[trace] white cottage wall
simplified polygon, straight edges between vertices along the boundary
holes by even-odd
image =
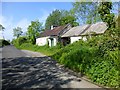
[[[83,38],[80,36],[78,37],[70,37],[71,44],[72,43],[78,41]]]
[[[41,46],[43,46],[47,44],[48,43],[47,40],[49,37],[40,37],[42,38],[37,38],[36,41],[36,45]]]
[[[83,36],[80,36],[76,37],[70,37],[71,43],[78,41],[81,39],[84,41],[88,40],[87,39],[86,36],[81,37]]]
[[[58,45],[57,44],[57,40],[58,39],[54,38],[54,46]]]

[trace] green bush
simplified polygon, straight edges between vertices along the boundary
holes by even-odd
[[[6,41],[8,40],[0,39],[0,46],[5,46],[10,45],[10,42]]]
[[[101,58],[102,57],[96,58],[96,59],[95,63],[93,63],[91,64],[91,68],[88,72],[88,74],[91,79],[92,81],[93,79],[93,81],[105,86],[115,87],[119,87],[119,78],[120,80],[119,71],[119,65],[117,64],[120,64],[116,62],[118,62],[118,54],[117,49],[116,51],[112,51],[108,53],[109,54],[105,56]]]
[[[29,43],[29,42],[26,37],[20,37],[16,39],[14,39],[12,40],[12,44],[18,48],[21,47],[19,46],[25,43]]]
[[[22,45],[24,43],[28,43],[28,41],[26,37],[19,37],[18,40],[18,45]]]
[[[93,38],[87,42],[83,42],[83,41],[76,42],[67,46],[66,47],[61,49],[51,57],[55,58],[54,59],[58,60],[58,62],[71,69],[75,71],[80,72],[88,76],[89,79],[90,77],[92,81],[105,86],[114,87],[119,87],[120,84],[119,83],[120,76],[119,71],[120,71],[119,66],[120,68],[120,63],[118,57],[118,45],[117,41],[113,41],[107,38],[103,38],[102,40],[97,37],[98,39],[94,42],[95,38]],[[103,50],[105,51],[105,53],[100,51]],[[103,42],[104,40],[104,44]],[[101,45],[101,49],[100,47]]]

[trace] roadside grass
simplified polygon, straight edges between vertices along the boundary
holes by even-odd
[[[58,46],[50,47],[46,45],[44,46],[33,45],[29,43],[26,43],[22,44],[22,45],[17,47],[17,48],[22,49],[34,51],[42,53],[48,56],[52,56],[53,55],[60,50],[60,47]]]

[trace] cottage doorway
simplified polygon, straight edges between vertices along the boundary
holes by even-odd
[[[51,46],[54,46],[54,40],[55,39],[51,38]]]
[[[61,37],[62,43],[65,47],[67,44],[70,44],[70,37],[63,37],[62,39]]]
[[[54,46],[54,39],[53,38],[49,38],[49,45],[50,47]]]

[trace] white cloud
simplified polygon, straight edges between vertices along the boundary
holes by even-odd
[[[26,31],[28,26],[30,22],[25,18],[22,19],[16,23],[14,23],[13,19],[15,18],[11,17],[8,17],[0,16],[0,24],[2,24],[5,28],[5,29],[3,33],[4,38],[8,40],[8,39],[11,40],[13,39],[13,28],[20,27],[21,27],[23,32],[25,32]]]
[[[0,24],[2,24],[5,28],[4,32],[3,33],[3,34],[5,38],[5,39],[9,40],[7,39],[12,40],[13,38],[13,28],[20,27],[21,27],[23,32],[26,32],[27,31],[27,27],[29,26],[31,21],[26,18],[22,18],[20,21],[16,22],[13,21],[16,19],[11,16],[7,17],[3,16],[0,15]],[[45,24],[45,22],[50,13],[54,10],[56,9],[54,8],[53,8],[49,10],[42,9],[40,10],[41,14],[39,20],[39,21],[43,23],[43,27]]]
[[[13,25],[12,26],[13,18],[14,17],[7,17],[9,18],[2,16],[0,16],[0,24],[2,24],[5,28],[4,32],[3,33],[4,38],[6,39],[11,39],[12,38],[12,34],[11,29]],[[7,37],[8,38],[6,38],[6,37]]]
[[[1,15],[0,16],[0,25],[1,23],[4,27],[8,27],[12,21],[14,19],[11,17],[8,18]]]
[[[17,23],[16,27],[21,27],[24,33],[25,32],[27,31],[27,28],[30,23],[26,18],[25,18],[21,20]]]

